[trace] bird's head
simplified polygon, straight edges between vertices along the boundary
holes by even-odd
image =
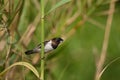
[[[58,38],[54,38],[51,40],[57,44],[61,43],[62,41],[63,43],[63,39],[59,37]]]
[[[63,42],[63,39],[59,37],[57,38],[53,38],[52,41],[52,46],[55,50],[56,49],[58,45],[62,42]]]

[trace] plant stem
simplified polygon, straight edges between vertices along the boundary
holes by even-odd
[[[44,40],[44,0],[41,0],[41,9],[40,7],[41,11],[41,47],[42,45],[41,50],[41,74],[40,78],[42,78],[39,80],[44,80],[44,66],[45,62],[44,57],[44,42],[43,44]]]
[[[100,57],[97,63],[96,69],[95,80],[100,80],[102,73],[101,75],[101,71],[103,74],[102,70],[104,70],[103,66],[106,59],[107,51],[109,40],[111,27],[113,18],[113,16],[115,8],[115,0],[111,0],[109,9],[108,14],[108,16],[106,25],[104,39],[102,49]]]

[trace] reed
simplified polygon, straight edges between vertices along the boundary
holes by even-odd
[[[45,67],[44,69],[45,65],[44,54],[44,42],[43,44],[44,40],[44,0],[41,0],[40,5],[41,3],[41,9],[40,7],[41,11],[41,27],[40,25],[41,29],[41,46],[42,44],[41,51],[41,66],[40,70],[42,71],[40,73],[41,77],[40,75],[41,80],[44,80],[44,71]]]

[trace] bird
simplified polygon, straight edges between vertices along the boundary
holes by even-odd
[[[42,42],[44,43],[44,52],[47,53],[57,48],[60,43],[63,42],[63,39],[59,37],[56,37],[51,39],[47,41]],[[36,53],[40,53],[41,51],[41,43],[34,48],[30,50],[25,51],[25,54],[28,55]]]

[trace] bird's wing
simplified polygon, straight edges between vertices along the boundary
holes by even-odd
[[[41,44],[42,43],[38,44],[36,48],[41,48]],[[50,41],[47,41],[43,42],[44,44],[45,46],[47,42],[48,42]]]

